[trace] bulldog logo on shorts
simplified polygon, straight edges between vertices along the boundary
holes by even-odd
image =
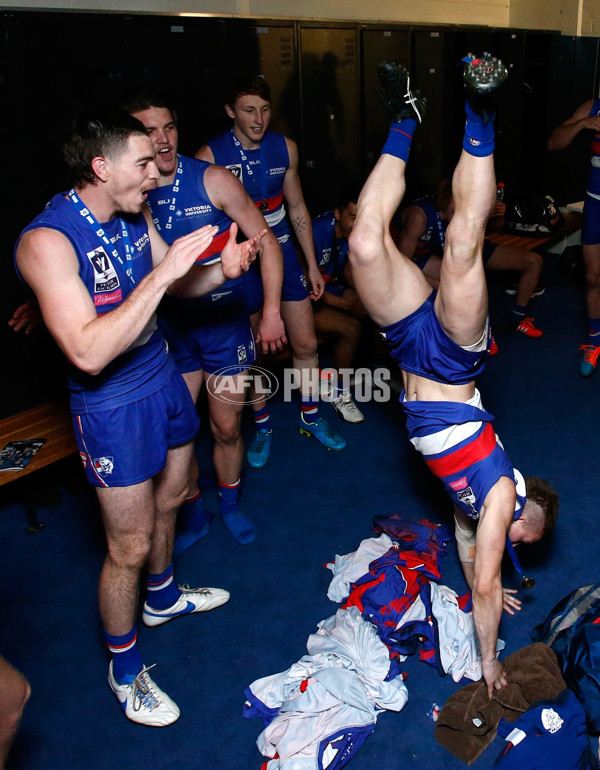
[[[94,459],[94,467],[96,471],[100,476],[104,476],[112,474],[114,467],[114,457],[102,457]]]
[[[245,346],[238,346],[237,350],[238,362],[240,364],[246,364],[248,359],[247,354],[247,352]]]

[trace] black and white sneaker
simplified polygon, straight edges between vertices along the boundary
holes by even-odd
[[[378,73],[381,84],[376,90],[383,104],[390,113],[394,122],[398,122],[411,118],[421,123],[426,112],[427,100],[417,91],[412,92],[410,88],[410,76],[407,70],[399,64],[383,61],[378,66]]]

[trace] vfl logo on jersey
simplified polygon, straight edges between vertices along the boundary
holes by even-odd
[[[319,263],[318,262],[318,267],[320,268],[328,264],[331,258],[331,254],[332,250],[331,248],[326,248],[328,249],[323,249],[322,253],[322,257]]]
[[[97,293],[112,291],[119,287],[120,283],[117,273],[108,255],[102,246],[86,254],[94,270],[94,292]]]
[[[467,505],[471,510],[473,519],[478,520],[479,514],[475,507],[476,498],[471,487],[469,486],[462,491],[459,491],[457,497],[459,502]]]
[[[100,476],[104,476],[112,474],[114,467],[114,457],[101,457],[93,460],[95,470]]]
[[[238,362],[240,364],[246,364],[248,359],[247,352],[245,346],[241,345],[242,346],[238,346],[237,350]]]
[[[227,165],[226,168],[231,171],[232,174],[241,181],[243,180],[242,169],[242,164],[233,164],[231,165]]]

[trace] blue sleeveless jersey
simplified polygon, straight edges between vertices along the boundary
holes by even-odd
[[[404,401],[404,391],[400,398],[406,416],[406,423],[410,441],[422,455],[428,467],[443,483],[447,493],[455,504],[472,519],[478,520],[481,509],[490,490],[503,475],[515,482],[517,497],[513,519],[518,519],[522,513],[526,500],[524,483],[521,475],[513,466],[492,427],[493,416],[481,407],[470,403],[452,402]]]
[[[591,141],[591,165],[587,191],[588,195],[596,198],[600,198],[600,132],[595,132]],[[589,116],[594,117],[600,115],[600,99],[595,99],[590,110]]]
[[[207,143],[213,154],[216,164],[226,167],[240,179],[249,196],[258,205],[266,201],[267,209],[263,213],[268,224],[278,238],[289,233],[283,197],[283,181],[289,166],[289,156],[284,135],[268,131],[265,134],[258,149],[242,151],[248,161],[242,160],[240,147],[236,146],[232,129],[228,131]]]
[[[188,234],[206,225],[215,225],[219,227],[219,231],[210,246],[202,255],[203,261],[211,255],[216,261],[227,242],[232,221],[223,210],[215,206],[210,199],[204,184],[204,175],[210,163],[200,160],[178,155],[181,165],[181,177],[179,181],[179,190],[175,198],[174,212],[171,208],[174,192],[174,185],[155,188],[148,192],[148,204],[154,220],[162,238],[170,245],[178,238]],[[189,301],[200,306],[210,306],[216,296],[221,297],[225,292],[242,285],[242,278],[228,280],[212,293]],[[164,300],[168,303],[176,300],[167,296]]]
[[[348,257],[348,242],[346,238],[337,239],[335,235],[335,216],[333,211],[328,211],[312,220],[313,236],[317,265],[325,281],[326,289],[332,289],[334,284],[339,286],[343,278],[343,273]]]
[[[426,256],[434,255],[442,256],[445,245],[445,236],[448,225],[448,221],[442,221],[440,215],[435,206],[435,196],[427,196],[416,200],[410,205],[417,206],[422,209],[426,216],[426,228],[418,243],[413,259],[417,259]]]
[[[69,364],[68,378],[71,395],[71,411],[75,414],[83,414],[111,409],[117,406],[131,403],[156,392],[168,382],[176,371],[162,335],[156,330],[156,320],[154,316],[147,326],[141,340],[128,351],[116,357],[97,375],[90,375]],[[56,229],[68,238],[78,259],[80,277],[90,294],[99,316],[122,305],[133,289],[123,265],[107,253],[102,242],[64,194],[58,194],[52,198],[45,208],[23,231],[19,239],[27,232],[39,228]],[[132,265],[135,286],[152,270],[151,246],[145,217],[140,215],[123,215],[134,251]],[[120,220],[116,217],[102,226],[110,239],[119,249],[120,231]],[[125,254],[121,246],[120,253]]]

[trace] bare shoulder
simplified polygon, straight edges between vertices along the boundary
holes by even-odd
[[[214,164],[215,160],[212,151],[208,145],[204,145],[195,153],[195,158]]]
[[[52,260],[54,266],[59,269],[64,265],[77,265],[76,255],[69,239],[62,233],[52,228],[39,227],[29,231],[23,235],[19,242],[16,253],[16,261],[20,271],[24,274],[29,267],[45,263]]]
[[[284,137],[286,144],[290,161],[290,167],[297,165],[298,157],[298,151],[296,142],[288,137]]]

